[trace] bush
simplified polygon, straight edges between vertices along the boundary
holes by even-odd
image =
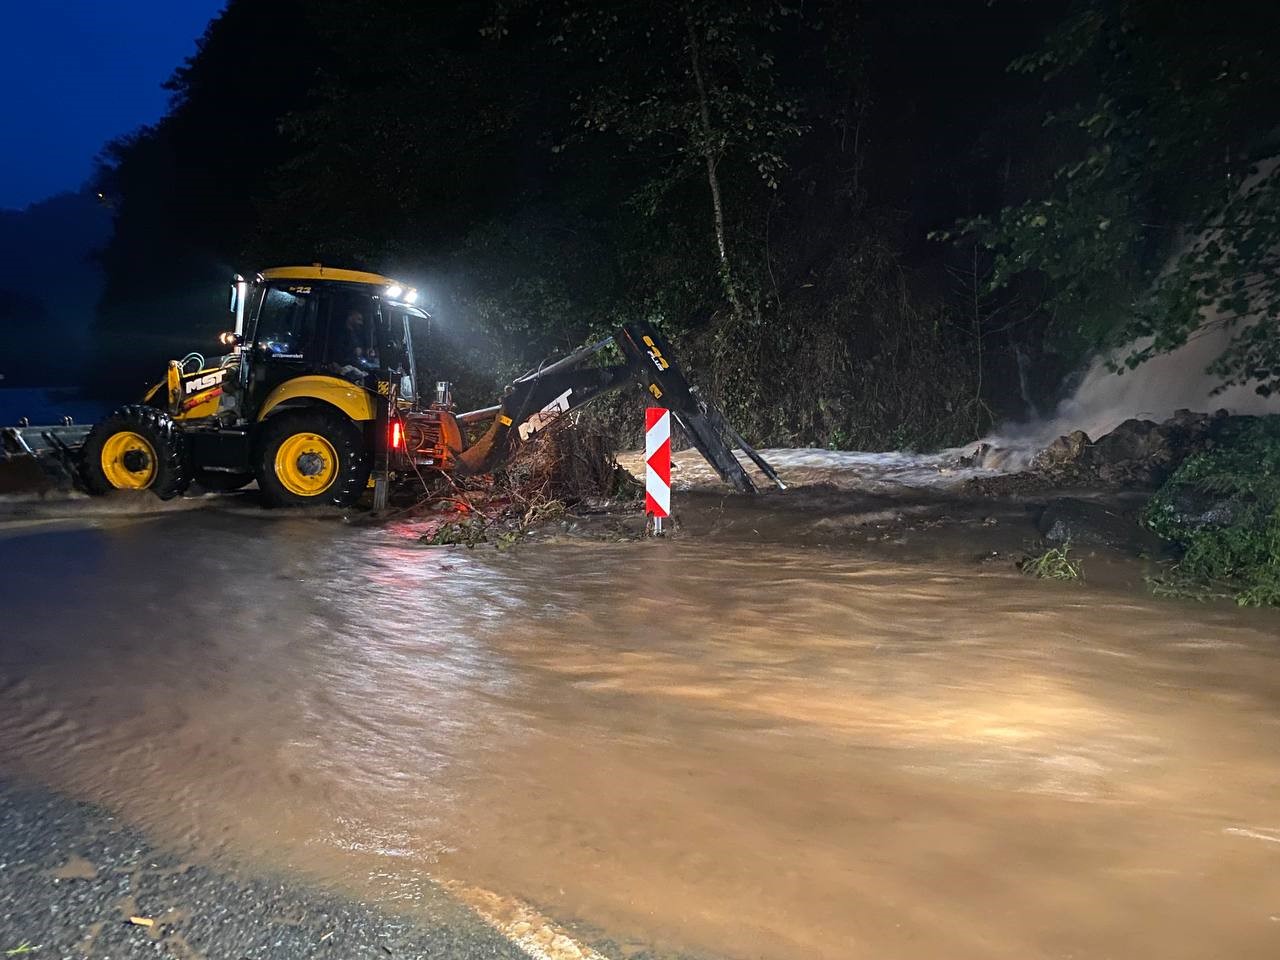
[[[1158,593],[1197,597],[1230,596],[1243,605],[1280,605],[1280,415],[1260,418],[1244,418],[1227,426],[1214,448],[1186,460],[1150,501],[1144,512],[1143,524],[1178,547],[1182,556],[1166,575],[1152,582]]]

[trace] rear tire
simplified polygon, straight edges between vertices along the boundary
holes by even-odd
[[[119,489],[148,489],[163,500],[171,499],[185,491],[190,482],[183,432],[164,411],[140,404],[122,407],[91,430],[82,449],[82,472],[90,492],[102,494]]]
[[[343,415],[315,407],[277,413],[263,425],[255,459],[255,472],[264,501],[269,506],[352,506],[365,492],[371,465],[363,430]]]

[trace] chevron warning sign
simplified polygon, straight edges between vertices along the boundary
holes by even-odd
[[[670,442],[670,413],[668,409],[648,407],[646,411],[645,457],[646,471],[645,487],[646,491],[645,501],[646,513],[660,519],[670,516],[670,463],[671,459]]]

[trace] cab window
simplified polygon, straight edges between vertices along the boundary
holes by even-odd
[[[377,369],[381,364],[383,352],[383,341],[380,335],[376,302],[364,291],[333,289],[327,295],[328,335],[326,363],[344,375],[359,381],[363,379],[363,375]]]
[[[412,325],[415,320],[426,322],[427,315],[413,307],[398,303],[384,301],[381,305],[384,351],[388,371],[400,379],[399,396],[408,400],[416,399],[416,370],[412,347]]]
[[[311,295],[311,288],[304,285],[288,287],[272,287],[267,289],[259,310],[255,336],[255,343],[259,351],[268,359],[299,360],[308,352],[315,338],[317,322],[317,299]]]

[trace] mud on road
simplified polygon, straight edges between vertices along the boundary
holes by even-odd
[[[45,526],[32,519],[0,539],[6,631],[0,647],[0,754],[5,772],[94,802],[197,864],[270,871],[408,916],[428,916],[441,895],[479,891],[529,904],[582,941],[706,957],[1272,957],[1280,950],[1280,764],[1273,747],[1280,722],[1280,625],[1272,613],[1154,601],[1138,590],[1140,566],[1087,556],[1085,584],[1028,581],[1002,557],[1036,536],[1025,504],[963,501],[920,489],[846,488],[814,475],[809,489],[745,501],[708,491],[683,493],[681,535],[665,542],[613,542],[564,527],[510,550],[424,547],[409,521],[377,527],[259,512],[239,504]]]

